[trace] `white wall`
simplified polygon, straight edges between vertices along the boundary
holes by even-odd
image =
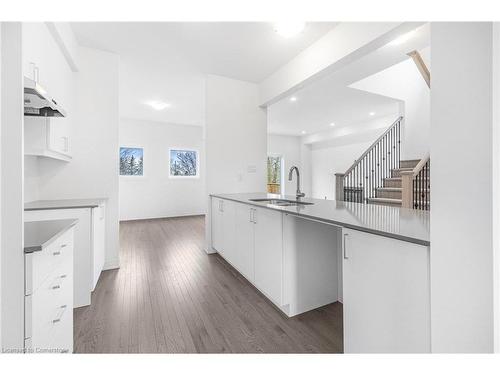
[[[208,75],[206,81],[205,158],[206,156],[206,200],[209,193],[227,193],[260,192],[266,191],[267,131],[266,120],[266,111],[259,107],[259,101],[258,86],[255,84],[213,75]],[[207,243],[210,244],[210,215],[207,215],[206,235]],[[206,251],[213,251],[208,245]]]
[[[199,126],[180,125],[141,120],[120,119],[120,146],[127,146],[142,147],[144,151],[144,176],[120,176],[120,220],[125,220],[166,217],[204,214],[206,210],[206,202],[204,186],[205,171],[200,167],[200,176],[196,178],[169,178],[169,148],[197,150],[199,159],[203,154],[203,128]]]
[[[296,166],[300,169],[301,177],[303,179],[304,168],[309,168],[309,166],[303,166],[301,158],[301,149],[302,145],[301,138],[296,136],[276,135],[270,134],[268,137],[268,156],[281,156],[284,161],[284,169],[283,173],[284,177],[284,184],[282,187],[282,194],[291,195],[295,195],[296,191],[296,178],[294,173],[293,181],[288,181],[288,172],[292,166]],[[310,192],[307,192],[301,187],[303,191],[309,196]]]
[[[402,159],[419,159],[425,156],[429,152],[430,134],[430,91],[413,61],[409,57],[407,60],[392,66],[378,73],[353,84],[350,87],[383,95],[404,101],[404,121],[402,147]],[[430,46],[424,50],[420,51],[426,62],[430,61]]]
[[[492,231],[499,228],[492,228],[492,148],[493,52],[492,23],[432,23],[431,28],[432,65],[431,120],[431,145],[432,165],[431,171],[432,189],[431,231],[431,305],[432,351],[437,352],[493,352],[493,268]]]
[[[326,199],[335,200],[335,173],[344,173],[353,163],[355,158],[360,156],[373,142],[373,140],[370,141],[360,142],[332,147],[313,149],[312,154],[312,197],[320,199]]]
[[[39,177],[38,158],[34,156],[24,156],[24,201],[29,202],[34,201],[39,199],[39,183],[40,185]]]
[[[0,156],[1,166],[0,170],[1,190],[0,203],[1,207],[0,224],[1,239],[0,250],[1,279],[0,283],[1,323],[0,348],[5,349],[22,349],[24,342],[24,287],[23,220],[23,83],[21,66],[22,50],[22,29],[20,23],[8,22],[1,24],[1,56],[0,65],[1,81]]]
[[[68,163],[47,159],[39,159],[40,181],[40,199],[90,198],[108,197],[106,217],[106,268],[118,267],[119,239],[118,235],[119,215],[118,197],[119,183],[118,143],[119,127],[118,84],[119,61],[118,55],[86,48],[79,48],[79,71],[76,75],[76,89],[73,93],[76,103],[76,109],[68,114],[75,121],[71,139],[72,160]]]

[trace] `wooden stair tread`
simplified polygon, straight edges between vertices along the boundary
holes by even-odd
[[[375,189],[377,190],[388,191],[397,192],[401,192],[402,190],[402,188],[400,187],[379,187]]]
[[[384,203],[400,204],[402,203],[402,199],[386,198],[382,198],[374,197],[372,198],[368,198],[368,201]]]

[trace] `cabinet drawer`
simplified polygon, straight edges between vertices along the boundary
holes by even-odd
[[[36,291],[52,272],[62,264],[70,264],[72,268],[73,236],[73,231],[71,230],[57,239],[47,247],[41,251],[35,252],[30,254],[26,254],[25,259],[25,295],[29,295]],[[72,270],[67,271],[72,273]]]
[[[51,273],[37,290],[30,296],[25,296],[26,300],[25,327],[31,327],[31,330],[26,329],[26,335],[30,334],[33,348],[50,349],[51,341],[51,332],[56,325],[59,325],[62,316],[66,313],[72,314],[73,303],[73,299],[72,295],[73,291],[72,274],[68,270],[68,266],[63,264]]]

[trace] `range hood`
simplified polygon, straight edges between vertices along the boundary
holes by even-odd
[[[65,110],[59,106],[57,102],[49,96],[46,90],[35,81],[24,76],[24,116],[31,116],[54,117],[66,117],[67,114]]]

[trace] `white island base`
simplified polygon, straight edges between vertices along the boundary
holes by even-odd
[[[213,248],[284,313],[288,318],[337,301],[343,303],[344,353],[421,353],[430,352],[430,309],[429,246],[382,236],[325,222],[320,219],[306,218],[276,208],[212,196],[211,201],[211,243]]]

